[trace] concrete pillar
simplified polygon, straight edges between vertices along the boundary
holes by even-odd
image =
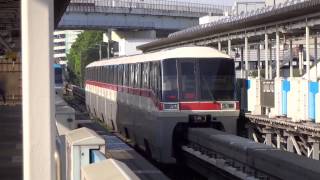
[[[316,68],[315,75],[316,80],[318,77],[318,71],[317,73],[318,69],[318,63],[317,65],[318,61],[318,49],[317,36],[315,36],[314,41],[314,56],[315,70]]]
[[[23,110],[23,180],[55,180],[55,163],[54,159],[55,139],[54,99],[53,72],[53,21],[53,0],[21,0],[21,23],[22,45],[22,75],[23,79],[22,84],[23,104],[22,102]]]
[[[221,51],[221,42],[219,40],[218,45],[218,50]]]
[[[228,55],[231,56],[231,52],[232,50],[231,49],[231,44],[232,46],[231,41],[231,39],[228,39]]]
[[[304,62],[303,57],[303,46],[301,45],[299,45],[299,74],[302,75],[303,71],[303,60]]]
[[[276,78],[279,78],[280,76],[280,34],[277,28],[276,33]]]
[[[270,80],[273,79],[273,66],[272,68],[273,63],[272,62],[273,58],[272,43],[270,43],[270,49],[268,50],[270,50],[269,54],[270,52],[270,57],[269,62],[270,60],[269,67],[269,78]]]
[[[248,76],[249,66],[249,51],[248,38],[246,34],[245,41],[245,51],[244,55],[245,63],[245,78],[249,77]]]
[[[290,137],[290,135],[288,135],[287,138],[287,151],[290,152],[294,152],[294,148],[293,143]]]
[[[258,62],[257,66],[258,74],[258,78],[262,77],[261,76],[261,71],[260,73],[261,68],[260,63],[261,58],[260,51],[261,53],[260,49],[261,51],[261,45],[259,44],[257,48],[257,64]]]
[[[290,77],[293,77],[293,54],[292,43],[292,39],[290,39],[289,44],[290,60],[289,58],[290,68]]]
[[[306,69],[306,75],[308,80],[310,80],[310,29],[308,25],[306,27],[306,64],[307,62]]]
[[[277,149],[281,149],[281,136],[279,132],[278,131],[276,139],[277,143],[277,147],[276,145]]]
[[[319,141],[315,142],[314,142],[312,146],[313,148],[313,156],[312,154],[313,158],[313,159],[318,160],[319,160]]]
[[[269,72],[268,57],[268,52],[269,46],[268,48],[269,44],[268,39],[268,34],[265,34],[265,79],[269,79]]]
[[[243,70],[243,66],[244,56],[244,52],[243,47],[240,48],[241,60],[240,66],[241,70],[240,68],[241,72],[240,70],[241,74],[241,78],[245,78]]]

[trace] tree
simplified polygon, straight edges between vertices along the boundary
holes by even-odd
[[[101,31],[84,31],[84,32],[80,34],[67,55],[68,63],[68,67],[70,79],[69,81],[74,84],[82,86],[84,81],[85,71],[85,67],[89,64],[94,61],[99,60],[99,45],[102,44],[102,58],[108,57],[107,56],[107,49],[105,45],[102,41],[103,39],[103,32]]]

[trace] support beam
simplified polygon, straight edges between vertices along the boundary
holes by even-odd
[[[221,41],[219,41],[218,44],[218,49],[220,52],[222,48],[221,47]]]
[[[268,52],[269,46],[268,48],[269,44],[268,39],[268,34],[265,34],[265,79],[269,79],[269,70],[268,59],[269,61],[268,56]]]
[[[290,57],[289,61],[290,65],[290,77],[293,77],[293,49],[292,45],[293,47],[292,39],[290,39],[289,42],[289,47]]]
[[[273,59],[273,53],[272,46],[272,42],[270,42],[270,50],[269,48],[270,52],[270,57],[269,62],[270,60],[269,67],[269,78],[270,80],[273,79],[273,66],[272,68],[273,62],[272,63]]]
[[[279,78],[280,76],[280,34],[278,28],[276,31],[276,77]]]
[[[308,80],[310,80],[310,29],[308,25],[306,27],[306,64],[307,62],[306,67],[306,75]]]
[[[241,59],[240,66],[241,70],[240,68],[241,78],[245,78],[243,68],[244,54],[244,50],[242,46],[240,49]]]
[[[297,142],[296,141],[294,136],[292,135],[291,134],[290,138],[296,151],[298,155],[302,155],[301,151]]]
[[[231,56],[231,54],[232,48],[231,50],[232,46],[231,48],[232,43],[231,45],[231,39],[228,39],[228,55]]]
[[[245,55],[244,53],[245,59],[244,57],[245,61],[245,78],[249,77],[248,76],[249,70],[249,51],[248,38],[246,34],[245,39]]]
[[[257,64],[258,76],[259,80],[261,76],[261,72],[259,71],[261,71],[261,67],[260,62],[261,58],[260,51],[261,53],[260,49],[261,51],[261,46],[260,43],[257,47]]]
[[[23,116],[23,180],[55,180],[55,165],[54,156],[55,142],[54,140],[55,136],[54,103],[53,68],[53,27],[54,23],[53,14],[53,0],[21,0],[21,18],[22,50],[22,72]]]
[[[318,49],[317,34],[314,38],[314,57],[315,69],[316,69],[315,74],[315,78],[317,81],[318,75],[318,71],[317,73],[318,69]]]
[[[301,76],[303,73],[303,60],[304,62],[303,57],[303,45],[299,45],[299,75]]]
[[[5,41],[0,35],[0,44],[2,44],[3,48],[4,46],[7,51],[11,51],[12,50],[10,46],[9,46],[7,42],[5,42]]]
[[[312,146],[313,150],[312,158],[316,160],[319,160],[319,142],[314,142]]]
[[[277,133],[276,142],[277,140],[277,148],[280,149],[281,147],[281,137],[280,133]]]
[[[288,135],[287,140],[287,151],[290,152],[294,152],[293,141],[292,142],[291,137],[292,136]]]

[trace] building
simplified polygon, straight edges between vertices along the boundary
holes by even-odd
[[[82,30],[65,30],[63,31],[55,31],[54,34],[54,58],[56,63],[65,63],[67,54],[71,48],[72,45],[76,40],[79,34],[83,32]]]

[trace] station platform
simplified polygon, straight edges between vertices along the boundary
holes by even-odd
[[[107,158],[112,158],[120,161],[127,165],[136,175],[139,179],[144,180],[164,180],[168,179],[163,173],[139,154],[131,147],[129,146],[113,134],[107,131],[99,124],[95,122],[91,122],[93,123],[83,123],[78,125],[81,127],[86,127],[95,131],[96,132],[105,139],[106,145],[106,154]]]
[[[0,108],[0,180],[22,180],[22,110],[21,105],[7,106],[1,105]]]

